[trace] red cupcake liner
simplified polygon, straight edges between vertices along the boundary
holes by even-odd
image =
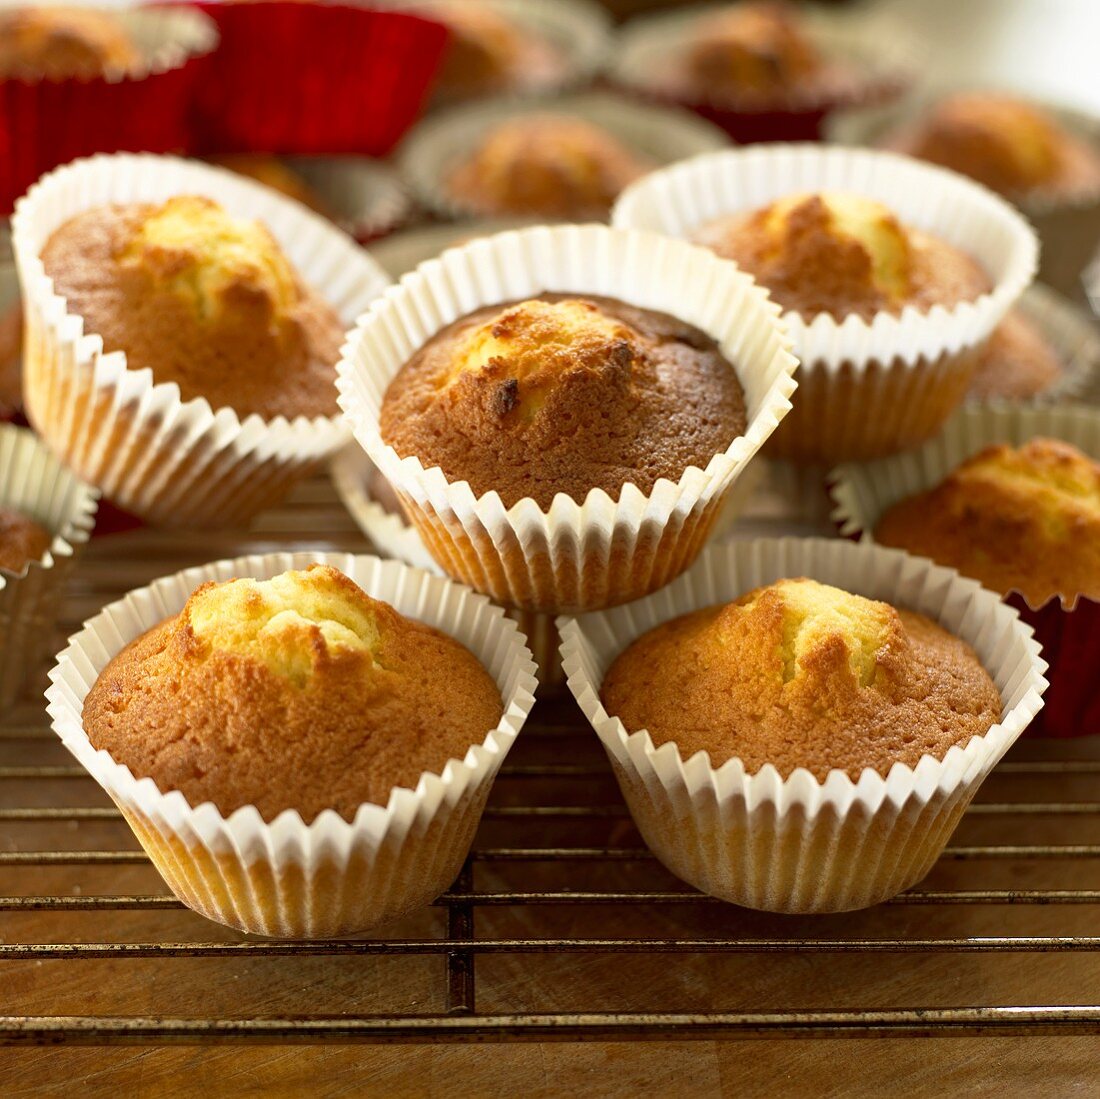
[[[1018,593],[1011,593],[1005,601],[1020,612],[1021,619],[1033,628],[1044,658],[1050,665],[1046,675],[1050,685],[1044,697],[1044,706],[1026,735],[1061,738],[1100,734],[1100,603],[1080,596],[1072,610],[1063,605],[1060,597],[1054,597],[1037,609],[1031,608]]]
[[[449,35],[442,25],[409,13],[324,4],[263,2],[237,3],[202,3],[198,6],[216,22],[222,40],[197,95],[197,137],[202,152],[329,153],[361,153],[378,156],[388,153],[419,115],[443,55]]]
[[[104,78],[32,81],[14,78],[0,80],[0,213],[10,214],[17,198],[46,171],[77,158],[99,152],[138,151],[162,152],[188,151],[191,137],[190,114],[195,89],[211,56],[210,51],[192,53],[171,66],[108,80]],[[216,38],[211,27],[208,44],[213,48]]]

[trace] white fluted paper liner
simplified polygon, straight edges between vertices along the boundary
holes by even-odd
[[[416,226],[393,233],[369,245],[370,254],[394,280],[411,271],[424,261],[435,257],[447,249],[483,236],[490,236],[500,232],[542,224],[553,223],[553,219],[527,218],[487,218]]]
[[[784,913],[845,911],[880,903],[920,880],[930,869],[981,782],[1041,708],[1045,665],[1028,627],[998,597],[952,571],[895,550],[832,539],[751,539],[708,549],[694,568],[662,591],[630,605],[573,619],[560,618],[563,660],[570,688],[606,749],[635,822],[649,846],[670,870],[706,893],[748,907]],[[701,607],[731,601],[752,588],[786,577],[804,576],[927,614],[972,645],[1000,691],[1004,715],[986,734],[950,749],[941,761],[925,755],[914,768],[896,763],[885,777],[867,768],[856,782],[836,769],[822,782],[802,768],[783,780],[771,764],[749,775],[738,758],[714,769],[703,751],[684,761],[674,742],[655,748],[647,731],[627,732],[619,718],[608,715],[599,699],[600,684],[615,657],[642,633],[673,617]]]
[[[728,490],[789,408],[795,365],[775,308],[763,291],[733,265],[700,248],[652,234],[589,226],[541,226],[477,240],[426,262],[379,298],[349,336],[339,365],[337,388],[357,440],[398,494],[430,551],[447,572],[509,606],[554,613],[595,608],[629,600],[662,585],[690,564],[709,535]],[[476,498],[467,481],[449,482],[439,467],[425,468],[416,456],[402,458],[382,440],[378,423],[386,389],[396,373],[417,349],[448,323],[480,307],[525,298],[545,291],[607,295],[640,307],[668,312],[711,335],[736,370],[746,398],[747,430],[703,469],[689,466],[676,484],[661,478],[647,495],[632,483],[624,486],[617,502],[601,489],[593,489],[581,504],[560,493],[546,511],[528,497],[507,508],[495,490]]]
[[[546,42],[560,54],[564,63],[550,72],[528,74],[510,91],[515,94],[541,94],[588,85],[604,66],[610,39],[611,21],[606,11],[591,0],[482,0],[483,4],[528,33]],[[432,9],[461,4],[465,0],[373,0],[371,6],[411,9],[432,18]]]
[[[346,447],[333,459],[330,469],[337,493],[363,533],[381,556],[397,559],[411,565],[441,574],[442,570],[426,548],[417,531],[400,510],[390,510],[372,494],[372,476],[378,476],[369,458],[355,442]],[[537,665],[541,693],[564,687],[565,679],[560,660],[560,641],[553,615],[504,607],[505,613],[516,621],[526,638]],[[728,494],[722,511],[715,523],[714,537],[720,537],[747,502],[757,483],[755,473],[761,462],[750,465]]]
[[[471,207],[449,189],[450,179],[460,164],[475,152],[480,141],[499,124],[525,115],[549,113],[583,120],[600,128],[656,167],[706,152],[729,147],[727,134],[687,110],[636,103],[617,95],[601,92],[588,93],[533,99],[510,99],[471,103],[432,114],[409,133],[398,153],[399,167],[422,203],[441,216],[457,218],[487,213],[482,207]]]
[[[1100,333],[1086,311],[1054,290],[1039,283],[1034,283],[1024,293],[1015,308],[1034,324],[1051,346],[1063,368],[1064,374],[1052,387],[1036,395],[1031,401],[1045,404],[1076,399],[1095,400],[1100,383]]]
[[[129,369],[124,352],[105,352],[99,335],[85,331],[82,318],[68,311],[66,300],[57,294],[38,257],[53,231],[82,210],[114,202],[159,202],[179,193],[197,193],[216,199],[233,215],[263,221],[301,275],[349,325],[390,281],[366,253],[328,221],[272,190],[220,168],[170,157],[120,154],[78,160],[43,177],[18,203],[13,221],[13,240],[23,293],[27,341],[24,370],[25,400],[29,418],[55,452],[120,506],[146,520],[170,526],[223,525],[242,521],[282,497],[292,484],[347,441],[347,430],[340,416],[266,420],[254,414],[241,419],[231,408],[212,409],[204,397],[183,401],[176,383],[155,383],[150,368]]]
[[[351,156],[322,157],[318,156],[285,157],[287,166],[302,178],[320,198],[327,212],[332,214],[337,224],[361,243],[385,235],[408,218],[412,210],[412,197],[395,171],[387,164],[369,157]]]
[[[808,463],[860,460],[912,446],[931,436],[964,398],[977,363],[976,352],[1034,275],[1038,242],[1028,223],[1006,203],[984,188],[947,171],[894,154],[805,144],[776,144],[707,154],[655,172],[627,188],[616,203],[612,220],[615,226],[646,228],[681,238],[719,216],[753,210],[792,193],[832,190],[849,191],[884,202],[906,224],[933,235],[973,256],[988,273],[994,289],[972,302],[920,311],[909,305],[898,315],[881,311],[869,321],[852,314],[840,321],[825,313],[808,320],[793,310],[782,313],[802,365],[799,375],[802,390],[791,420],[769,448],[770,456]]]
[[[86,543],[94,525],[99,493],[75,477],[29,430],[5,424],[0,426],[0,507],[11,508],[42,525],[54,538],[42,558],[29,562],[17,572],[0,569],[0,707],[11,706],[34,672],[41,674],[52,646],[63,588],[78,550]]]
[[[767,110],[811,111],[826,106],[862,103],[871,94],[903,90],[918,70],[925,51],[908,30],[886,15],[866,11],[844,12],[800,5],[797,15],[798,25],[829,61],[850,63],[856,72],[855,80],[838,98],[836,89],[791,90],[788,102],[767,105]],[[614,84],[645,94],[675,94],[686,99],[687,88],[674,89],[667,81],[671,62],[682,56],[695,39],[698,22],[730,6],[728,2],[705,4],[630,19],[614,38],[608,64],[608,77]],[[714,106],[737,109],[739,104],[716,93],[709,96],[701,88],[699,98]]]
[[[1069,443],[1100,462],[1100,409],[1060,404],[1032,406],[1002,403],[967,406],[952,417],[941,434],[919,449],[870,463],[841,465],[831,473],[834,520],[842,534],[872,540],[872,533],[883,513],[897,502],[934,487],[964,461],[989,445],[1001,443],[1018,446],[1037,436],[1053,437]]]
[[[445,579],[376,557],[304,553],[244,557],[189,569],[131,593],[105,608],[72,637],[50,674],[47,709],[59,738],[119,807],[170,888],[181,901],[210,919],[253,933],[296,938],[336,936],[365,930],[430,902],[452,882],[466,856],[495,775],[533,706],[534,668],[522,634],[487,599]],[[262,579],[320,562],[340,569],[372,596],[390,603],[399,612],[444,631],[468,647],[495,679],[505,706],[499,724],[460,759],[451,759],[440,774],[423,773],[415,789],[394,788],[387,805],[363,804],[350,823],[329,809],[307,824],[296,810],[286,810],[267,823],[253,806],[242,807],[225,818],[210,801],[193,807],[179,791],[161,791],[151,777],[138,778],[103,750],[95,751],[83,729],[81,715],[86,695],[107,663],[130,641],[180,609],[198,584],[246,576]]]

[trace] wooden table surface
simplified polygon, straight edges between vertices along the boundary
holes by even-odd
[[[833,918],[779,918],[699,900],[642,850],[596,739],[570,701],[541,701],[494,792],[464,891],[484,894],[542,894],[539,903],[477,903],[470,909],[475,939],[883,940],[927,946],[878,952],[798,949],[710,953],[478,952],[474,963],[476,1010],[479,1014],[869,1012],[1009,1005],[1095,1005],[1100,1003],[1100,952],[1051,942],[1099,934],[1100,868],[1100,748],[1095,737],[1061,743],[1023,741],[983,788],[944,858],[909,901]],[[880,1038],[460,1044],[0,1047],[0,1095],[54,1094],[69,1084],[88,1094],[313,1094],[334,1095],[647,1094],[830,1095],[972,1091],[1016,1095],[1096,1093],[1100,1039],[1018,1035],[1011,1037]],[[38,957],[14,952],[23,944],[124,943],[235,944],[246,938],[179,908],[86,907],[89,896],[140,897],[166,893],[124,824],[115,819],[12,819],[11,809],[110,806],[49,733],[38,703],[27,703],[0,727],[0,898],[0,1015],[189,1018],[424,1016],[447,1011],[447,958],[363,953],[345,949],[321,956],[271,956],[259,951],[202,957]],[[70,628],[121,592],[180,567],[238,553],[290,548],[366,550],[367,546],[326,483],[318,480],[246,533],[177,536],[143,531],[95,539],[75,571],[63,627]],[[383,931],[386,941],[454,937],[453,911],[440,904]],[[764,497],[741,529],[755,534],[782,524],[781,512]],[[567,903],[564,893],[644,893],[644,903]],[[1014,949],[978,953],[966,944],[985,937],[1017,940]],[[112,852],[107,861],[59,862],[47,852]],[[20,910],[19,897],[59,897],[50,910]],[[532,857],[533,847],[573,852],[553,859]]]

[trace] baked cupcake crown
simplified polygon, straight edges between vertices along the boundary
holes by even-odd
[[[151,210],[139,225],[119,259],[121,265],[142,267],[154,281],[187,299],[201,318],[212,319],[233,303],[268,309],[273,319],[290,311],[301,297],[301,288],[293,268],[268,230],[261,223],[234,218],[216,201],[202,196],[178,195]]]
[[[954,567],[1000,593],[1018,590],[1036,607],[1056,595],[1071,598],[1081,594],[1100,599],[1100,464],[1064,441],[1038,437],[1018,448],[1002,444],[990,446],[963,462],[934,488],[896,504],[881,517],[875,531],[876,541],[908,549]]]
[[[206,660],[215,652],[254,662],[304,688],[319,670],[340,660],[359,667],[366,673],[379,662],[386,635],[400,628],[401,620],[389,606],[369,597],[349,578],[331,566],[316,565],[306,570],[283,573],[269,580],[236,579],[222,584],[206,583],[195,591],[181,612],[179,627],[181,650],[189,659]]]

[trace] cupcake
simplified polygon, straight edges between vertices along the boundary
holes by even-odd
[[[193,138],[190,112],[195,86],[203,64],[218,42],[217,31],[209,17],[192,8],[104,10],[80,6],[35,6],[27,4],[0,9],[0,132],[18,136],[0,155],[0,213],[9,212],[19,195],[45,172],[76,157],[119,149],[166,151],[190,148]]]
[[[524,217],[551,220],[607,220],[613,200],[630,183],[656,166],[729,145],[723,132],[682,110],[640,105],[607,93],[592,92],[527,102],[519,100],[469,104],[429,116],[410,133],[399,154],[401,169],[424,205],[446,217]]]
[[[338,386],[356,437],[394,489],[429,550],[444,569],[508,606],[543,612],[610,605],[657,588],[690,564],[711,530],[724,498],[744,466],[785,411],[794,364],[763,295],[732,266],[681,243],[588,225],[509,232],[449,251],[422,266],[366,315],[344,349]]]
[[[81,79],[119,75],[140,63],[141,57],[137,42],[126,25],[115,13],[86,8],[44,6],[40,7],[15,7],[0,12],[0,79],[50,80]]]
[[[450,102],[488,96],[541,93],[588,82],[601,66],[608,33],[608,17],[600,7],[585,0],[388,0],[386,5],[411,11],[442,23],[450,36],[434,87],[436,100]]]
[[[817,139],[825,116],[839,108],[878,103],[893,98],[908,85],[911,60],[905,54],[898,29],[862,15],[859,20],[824,12],[808,13],[776,0],[751,1],[714,7],[699,7],[635,19],[622,30],[612,59],[612,80],[636,92],[690,107],[721,126],[738,142]]]
[[[1036,228],[1043,243],[1038,277],[1071,297],[1079,294],[1079,279],[1100,229],[1100,126],[1095,120],[1079,113],[1038,104],[1002,92],[965,91],[874,118],[855,119],[838,127],[836,137],[850,143],[872,142],[935,163],[975,179],[1005,197],[1023,211]]]
[[[0,227],[0,421],[14,420],[22,415],[22,363],[23,319],[19,293],[18,278],[10,244],[10,237],[5,228]]]
[[[1094,658],[1100,626],[1100,422],[1096,410],[1063,406],[1030,408],[1002,406],[966,409],[950,422],[942,435],[920,450],[863,467],[843,466],[834,473],[837,517],[845,532],[908,550],[954,568],[1004,596],[1035,629],[1051,667],[1047,706],[1037,728],[1049,735],[1078,735],[1091,732],[1100,716],[1100,696],[1085,665]]]
[[[79,162],[47,177],[22,200],[13,223],[13,237],[26,303],[28,342],[23,375],[29,417],[55,451],[124,509],[149,521],[170,526],[239,523],[282,497],[291,485],[341,445],[346,438],[336,410],[333,376],[343,330],[388,280],[350,240],[296,203],[217,168],[166,158],[115,156]]]
[[[537,215],[578,220],[606,218],[617,195],[652,166],[604,130],[581,120],[551,113],[533,114],[504,121],[487,133],[467,158],[458,164],[446,182],[451,199],[457,205],[481,215]]]
[[[76,552],[87,540],[94,523],[98,495],[66,469],[30,431],[6,424],[0,426],[0,706],[10,707],[44,670],[44,661],[55,651],[54,643],[61,598]]]
[[[612,221],[618,226],[654,229],[702,242],[752,273],[781,305],[801,364],[799,395],[792,413],[769,443],[768,456],[817,468],[839,460],[864,460],[914,446],[935,433],[968,392],[984,342],[1033,275],[1038,244],[1025,221],[1001,200],[958,176],[890,154],[806,145],[761,147],[713,154],[655,172],[627,190],[617,202]]]
[[[533,701],[531,667],[521,635],[486,601],[446,581],[374,558],[333,555],[307,568],[308,555],[274,555],[220,563],[169,577],[105,609],[74,638],[51,674],[50,711],[60,737],[112,796],[177,897],[203,915],[244,931],[286,937],[320,937],[364,931],[429,902],[451,883],[466,855],[493,779]]]
[[[570,688],[606,747],[632,815],[646,842],[669,869],[708,894],[749,907],[784,913],[847,911],[880,903],[919,881],[932,867],[981,782],[1038,710],[1044,682],[1037,648],[1015,613],[971,580],[900,552],[824,539],[760,539],[713,547],[669,588],[629,606],[559,622]]]

